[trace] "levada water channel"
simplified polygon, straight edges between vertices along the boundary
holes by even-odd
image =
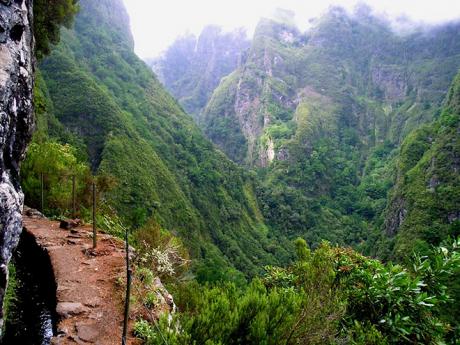
[[[11,287],[8,293],[7,311],[3,338],[1,342],[2,345],[49,345],[53,336],[56,332],[56,323],[57,319],[56,308],[56,288],[54,276],[48,254],[37,245],[32,235],[23,230],[20,242],[12,261]]]

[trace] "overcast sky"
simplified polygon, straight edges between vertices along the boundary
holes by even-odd
[[[260,17],[269,16],[277,7],[294,10],[299,27],[303,28],[310,18],[316,17],[326,10],[330,5],[341,5],[348,9],[352,9],[358,1],[354,0],[124,0],[131,18],[131,25],[135,40],[137,54],[143,58],[156,56],[164,50],[179,36],[187,32],[198,34],[206,24],[216,24],[228,29],[245,26],[251,34]],[[360,1],[368,4],[379,13],[385,13],[393,18],[405,15],[415,21],[422,21],[428,23],[435,23],[460,18],[460,0],[366,0]]]

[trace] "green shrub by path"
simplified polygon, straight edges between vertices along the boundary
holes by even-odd
[[[299,260],[287,268],[268,267],[266,275],[261,279],[257,278],[244,288],[238,288],[232,284],[200,287],[194,283],[176,287],[175,294],[179,312],[169,324],[166,317],[155,326],[143,321],[136,323],[136,334],[150,344],[162,344],[164,336],[169,344],[349,344],[433,344],[446,342],[455,343],[458,322],[445,312],[449,306],[456,306],[452,293],[456,291],[446,284],[460,269],[459,240],[449,247],[433,248],[431,258],[415,257],[411,270],[398,265],[387,264],[365,257],[350,249],[338,248],[323,242],[315,251],[310,251],[304,240],[297,240],[296,245]]]
[[[39,143],[35,142],[29,146],[27,157],[22,166],[21,173],[21,182],[26,198],[25,203],[29,206],[37,208],[41,208],[41,178],[43,175],[44,193],[46,203],[44,206],[47,214],[52,215],[70,214],[72,206],[72,178],[75,178],[76,184],[76,201],[81,207],[87,196],[91,177],[89,167],[83,162],[79,162],[76,156],[76,150],[69,145],[63,145],[51,140]]]

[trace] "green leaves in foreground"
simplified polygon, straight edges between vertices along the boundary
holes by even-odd
[[[171,322],[166,319],[159,320],[157,331],[144,321],[137,322],[136,333],[149,344],[162,344],[164,336],[170,344],[334,344],[340,343],[355,344],[422,344],[455,343],[455,333],[456,321],[446,316],[446,310],[453,302],[449,294],[456,292],[447,283],[460,268],[459,240],[450,249],[442,248],[434,250],[431,257],[415,258],[411,271],[399,265],[385,265],[376,260],[365,257],[350,249],[332,247],[325,242],[313,252],[309,251],[304,242],[298,240],[296,244],[300,259],[288,268],[268,267],[266,277],[256,279],[244,289],[238,289],[233,284],[203,287],[193,284],[184,285],[175,295],[181,311]]]

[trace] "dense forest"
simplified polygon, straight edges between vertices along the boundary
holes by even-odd
[[[370,254],[385,258],[398,256],[397,251],[410,252],[412,248],[398,249],[399,238],[407,231],[400,215],[410,201],[400,195],[403,189],[397,184],[402,182],[401,175],[414,166],[401,166],[416,130],[438,118],[449,87],[460,66],[459,23],[452,23],[417,29],[403,35],[395,32],[389,22],[373,14],[370,8],[362,4],[351,14],[340,8],[334,8],[313,22],[311,29],[304,33],[295,27],[292,13],[279,10],[274,19],[262,19],[257,26],[250,48],[239,53],[244,57],[234,71],[226,76],[208,98],[208,102],[195,117],[207,136],[233,160],[254,169],[261,184],[258,194],[263,215],[274,232],[292,238],[299,235],[315,246],[325,239],[343,245],[350,245]],[[203,85],[209,77],[206,73],[195,73],[189,45],[181,37],[155,65],[167,88],[176,96],[188,90],[183,85]],[[444,215],[443,223],[449,225],[456,216],[457,200],[450,194],[447,199],[453,201],[450,207],[417,222],[436,222]],[[229,58],[228,49],[214,43],[201,64],[213,66],[215,55]],[[171,63],[177,63],[185,72],[172,83],[168,78]],[[448,235],[448,230],[436,231],[440,237],[427,242],[437,244]],[[207,68],[211,76],[221,72]],[[226,35],[213,39],[226,42]],[[186,63],[178,57],[190,57]],[[455,175],[450,183],[455,186]],[[196,98],[194,91],[188,97]],[[446,216],[453,212],[451,220]],[[407,246],[414,244],[407,240]],[[422,227],[432,227],[426,223]]]
[[[97,227],[122,238],[126,229],[137,253],[134,264],[135,305],[150,308],[156,304],[154,279],[159,276],[172,294],[179,311],[153,319],[134,311],[135,335],[148,344],[454,344],[460,341],[460,315],[456,306],[460,292],[460,24],[456,22],[399,33],[387,21],[374,15],[368,7],[359,5],[353,14],[336,7],[315,20],[305,33],[295,27],[291,12],[280,10],[273,19],[261,19],[251,40],[240,30],[229,34],[214,26],[207,27],[199,37],[191,35],[180,38],[159,58],[143,61],[135,55],[128,14],[121,0],[67,0],[52,8],[46,0],[35,2],[36,63],[34,96],[36,129],[20,172],[26,205],[40,209],[50,218],[72,217],[72,180],[76,180],[77,216],[85,221],[91,221],[91,184],[97,184]]]

